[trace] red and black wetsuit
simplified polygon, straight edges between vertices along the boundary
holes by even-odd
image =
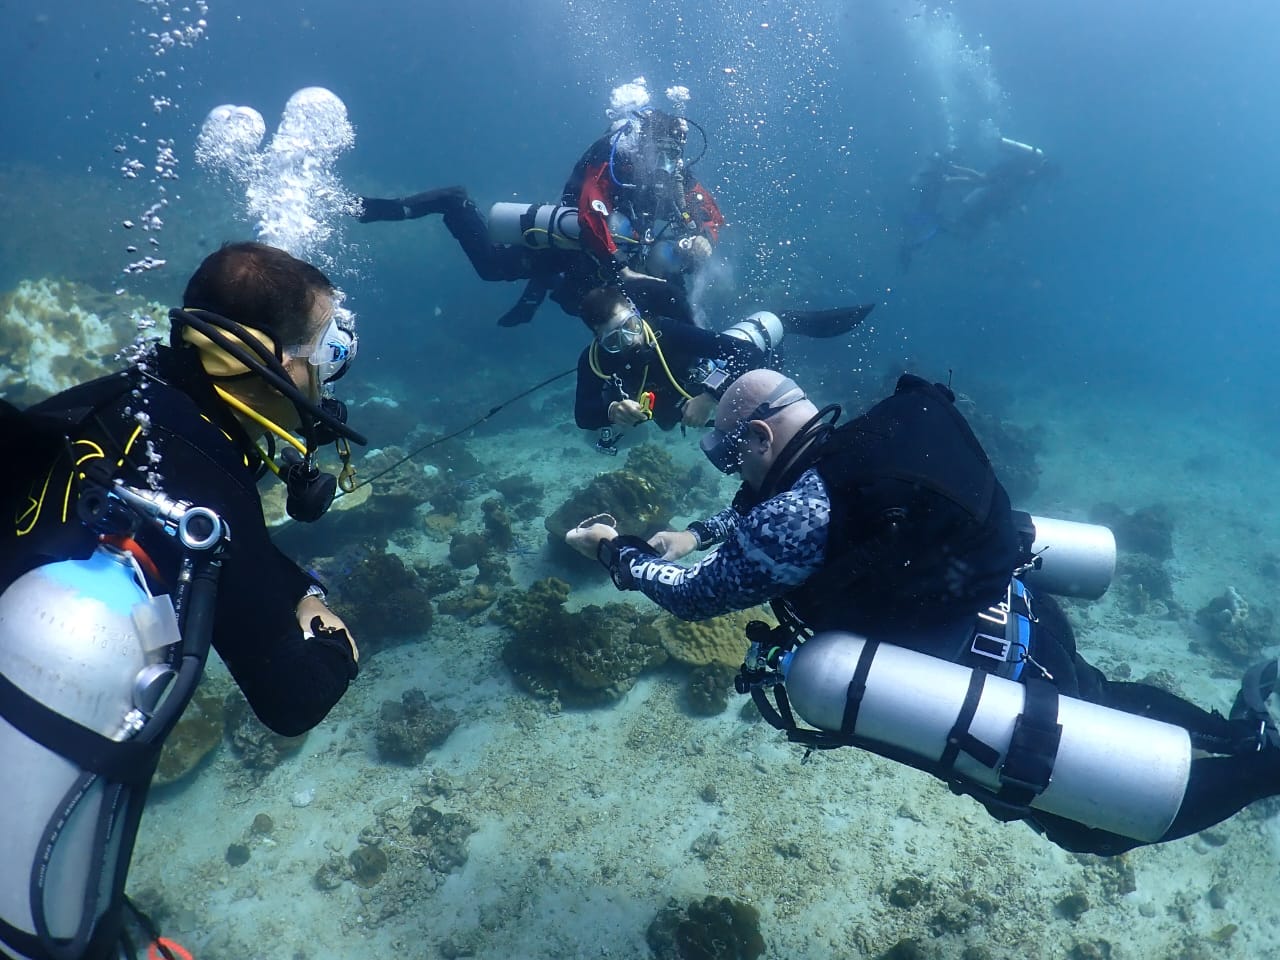
[[[577,206],[581,245],[600,264],[615,271],[628,264],[627,252],[619,249],[608,222],[609,215],[617,209],[630,219],[634,238],[639,240],[664,219],[677,231],[675,238],[700,234],[715,244],[725,220],[712,194],[690,173],[684,180],[682,194],[676,202],[662,197],[658,191],[642,185],[626,185],[637,175],[633,164],[619,153],[610,161],[617,134],[608,134],[594,142],[579,160],[565,185],[561,200],[563,204]]]

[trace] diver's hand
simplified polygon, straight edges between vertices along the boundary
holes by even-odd
[[[685,426],[699,428],[704,427],[715,417],[718,404],[717,400],[712,394],[702,393],[686,401],[683,406],[682,413],[682,422]]]
[[[590,559],[596,559],[599,545],[603,541],[614,539],[619,534],[615,527],[603,523],[593,523],[585,527],[576,527],[568,531],[565,537],[566,544],[584,556]]]
[[[697,539],[693,533],[687,530],[681,531],[668,530],[657,533],[648,540],[649,545],[661,553],[661,559],[665,561],[677,561],[696,550],[698,545]]]
[[[296,610],[297,619],[305,639],[313,639],[319,634],[337,635],[341,633],[350,647],[354,661],[358,664],[360,655],[358,647],[342,619],[330,610],[318,596],[305,596],[298,604]]]
[[[621,426],[635,426],[649,419],[649,415],[641,408],[639,403],[632,399],[625,399],[611,402],[608,408],[608,416],[611,423]]]
[[[713,248],[710,240],[706,236],[697,235],[683,238],[677,243],[687,266],[697,266],[704,262],[711,256]]]
[[[623,266],[618,274],[619,279],[624,283],[628,281],[655,281],[665,283],[665,279],[636,271],[629,267]]]

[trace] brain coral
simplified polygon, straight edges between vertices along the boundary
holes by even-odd
[[[694,623],[683,621],[671,616],[663,616],[654,626],[663,647],[672,659],[691,666],[704,666],[714,664],[735,667],[741,665],[748,645],[745,635],[746,624],[752,620],[764,620],[772,626],[776,621],[766,607],[757,607]]]

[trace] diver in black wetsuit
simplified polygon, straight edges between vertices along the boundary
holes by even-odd
[[[168,495],[220,512],[233,534],[214,611],[213,644],[258,717],[277,733],[294,737],[321,722],[357,673],[358,650],[340,617],[325,606],[322,586],[277,549],[269,539],[256,486],[266,457],[254,441],[265,429],[298,444],[287,431],[301,429],[309,439],[283,472],[289,483],[290,509],[298,519],[316,519],[334,497],[334,478],[314,470],[310,456],[319,442],[338,436],[365,441],[334,418],[335,406],[320,404],[323,385],[342,374],[356,347],[350,314],[335,302],[333,286],[319,270],[275,248],[249,243],[226,246],[208,257],[187,284],[183,310],[173,311],[172,343],[128,370],[71,389],[37,404],[27,413],[64,426],[72,443],[49,462],[26,464],[19,483],[13,463],[3,494],[6,523],[0,529],[0,591],[28,570],[55,560],[89,556],[98,537],[77,519],[75,500],[86,473],[109,485],[114,476],[145,489],[154,477]],[[178,551],[171,537],[148,531],[137,540],[160,593],[173,588]],[[276,358],[273,375],[264,380],[210,338],[223,340],[261,365],[260,348]],[[9,407],[6,419],[22,417]]]
[[[933,154],[922,169],[913,176],[911,186],[916,202],[908,215],[899,249],[899,263],[903,270],[909,269],[915,254],[941,234],[970,238],[976,236],[989,224],[1002,218],[1024,201],[1036,184],[1056,176],[1058,168],[1041,149],[1026,143],[1001,137],[997,145],[1001,159],[986,172],[956,163],[954,150]]]
[[[651,419],[664,431],[679,425],[702,427],[710,420],[725,386],[740,374],[766,363],[767,353],[749,339],[715,332],[658,316],[643,318],[618,288],[602,287],[589,292],[582,300],[582,319],[594,336],[590,345],[581,353],[578,363],[575,414],[576,425],[584,429],[634,426]]]
[[[610,451],[615,428],[630,428],[651,419],[664,431],[676,426],[703,427],[712,419],[719,398],[734,379],[752,368],[780,365],[783,329],[811,337],[835,337],[850,331],[870,313],[874,305],[811,311],[784,311],[781,317],[768,311],[757,312],[720,333],[657,314],[641,315],[627,296],[618,287],[598,287],[583,296],[580,313],[593,338],[578,360],[574,419],[580,428],[611,431],[597,446]]]
[[[732,505],[714,516],[642,541],[598,522],[568,532],[568,544],[605,565],[619,589],[637,590],[682,619],[699,620],[771,601],[782,627],[756,634],[739,680],[771,722],[812,747],[858,745],[926,770],[983,803],[998,819],[1023,819],[1055,843],[1072,851],[1114,855],[1145,843],[1178,839],[1212,826],[1260,799],[1280,794],[1280,738],[1265,706],[1276,686],[1276,664],[1269,661],[1248,672],[1229,719],[1148,684],[1109,681],[1077,653],[1071,626],[1048,592],[1033,594],[1025,582],[1033,566],[1026,514],[1017,514],[947,388],[904,375],[893,395],[840,429],[824,423],[839,407],[818,410],[795,383],[775,371],[756,370],[739,377],[718,404],[716,426],[700,443],[710,462],[725,473],[741,473],[744,483]],[[773,711],[762,692],[774,683],[828,712],[820,732],[800,730],[782,697]],[[1025,686],[1025,704],[996,719],[983,692],[987,674]],[[1060,697],[1111,708],[1104,721],[1080,725],[1058,707]],[[918,729],[949,702],[964,704],[913,742],[894,743],[900,731]],[[938,680],[916,699],[894,696],[923,676]],[[975,734],[975,715],[1014,735],[996,748],[990,724]],[[878,651],[891,646],[927,655],[882,662]],[[717,551],[691,567],[675,562],[691,552],[719,544]],[[1048,800],[1051,788],[1073,818],[1031,805]],[[1059,745],[1069,740],[1072,759],[1058,769]],[[818,664],[806,678],[797,675],[800,663]],[[1123,824],[1131,833],[1099,828],[1096,824]],[[973,771],[994,770],[991,787]],[[812,642],[818,659],[801,659]],[[1162,721],[1158,729],[1132,717]]]
[[[340,617],[326,606],[323,586],[277,550],[268,536],[256,482],[269,466],[286,482],[288,513],[302,522],[318,519],[332,502],[338,480],[314,466],[317,446],[335,440],[349,481],[347,440],[366,441],[345,424],[345,407],[324,393],[357,352],[353,316],[322,272],[274,247],[244,242],[224,247],[206,258],[187,284],[183,308],[171,310],[171,346],[148,349],[127,370],[62,392],[24,411],[0,401],[0,424],[14,454],[0,482],[0,772],[10,778],[0,821],[0,955],[27,960],[111,960],[138,955],[135,939],[158,940],[158,929],[125,895],[129,862],[161,750],[198,685],[210,647],[216,649],[256,715],[276,733],[296,737],[321,722],[358,673],[359,650]],[[291,447],[279,466],[273,455],[275,438]]]

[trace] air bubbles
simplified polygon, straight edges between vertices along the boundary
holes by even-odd
[[[266,124],[261,114],[252,107],[225,104],[210,111],[197,138],[195,156],[199,165],[225,176],[243,193],[247,215],[255,221],[258,238],[304,259],[320,259],[327,267],[333,260],[323,248],[334,232],[334,224],[355,209],[358,199],[344,189],[333,171],[340,154],[354,145],[355,135],[343,101],[326,88],[310,87],[297,90],[286,104],[280,124],[264,148]]]
[[[251,107],[224,104],[215,108],[207,115],[196,141],[195,156],[197,163],[206,168],[221,169],[237,179],[242,178],[234,168],[239,165],[259,147],[266,133],[266,124],[261,114]]]
[[[176,5],[170,0],[139,0],[138,6],[149,12],[153,23],[136,31],[146,41],[153,56],[159,57],[179,48],[190,48],[203,37],[207,29],[208,4],[203,1]],[[139,216],[122,224],[128,230],[135,225],[134,220],[152,235],[148,242],[154,249],[160,245],[155,235],[164,225],[157,212],[167,204],[165,183],[178,179],[179,160],[173,147],[174,140],[157,137],[154,141],[154,156],[149,163],[136,156],[125,158],[119,168],[122,178],[129,180],[145,180],[160,198]],[[152,114],[158,116],[166,115],[178,106],[173,96],[174,85],[168,83],[168,71],[154,66],[144,66],[134,80],[143,88]],[[167,260],[157,257],[145,257],[125,266],[124,273],[134,274],[156,269],[164,265]],[[129,149],[123,141],[130,140],[139,148],[146,148],[150,140],[137,134],[119,138],[113,148],[116,153],[125,154]],[[142,120],[137,126],[145,132],[153,123]],[[137,246],[130,245],[125,252],[132,254],[137,253]]]
[[[166,266],[167,260],[149,256],[145,256],[139,260],[129,264],[124,267],[122,272],[126,274],[140,274]]]

